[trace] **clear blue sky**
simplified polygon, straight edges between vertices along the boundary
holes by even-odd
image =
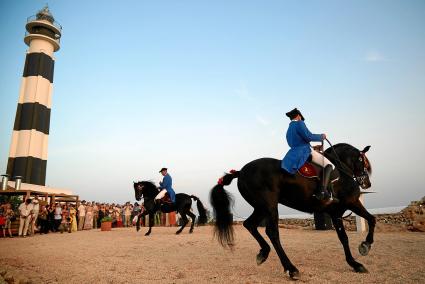
[[[311,131],[317,133],[325,132],[333,143],[346,142],[359,148],[372,145],[368,156],[373,164],[372,189],[379,193],[367,196],[366,205],[370,208],[404,205],[425,195],[425,171],[422,165],[425,154],[423,143],[425,132],[425,1],[359,1],[49,1],[50,10],[63,28],[61,48],[56,54],[47,175],[47,185],[70,189],[85,199],[115,202],[134,201],[132,180],[160,180],[159,168],[167,166],[173,178],[175,191],[197,194],[207,204],[209,190],[226,169],[239,168],[253,159],[261,157],[282,158],[288,149],[284,136],[289,121],[283,114],[296,106],[302,110]],[[22,1],[2,0],[1,5],[0,32],[1,36],[0,55],[0,173],[5,172],[24,62],[26,46],[23,41],[26,19],[44,6],[46,1]],[[251,209],[238,193],[234,184],[228,188],[236,197],[236,215],[247,215]]]

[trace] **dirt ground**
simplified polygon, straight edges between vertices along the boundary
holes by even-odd
[[[189,234],[187,228],[181,235],[175,236],[176,228],[154,227],[151,236],[144,237],[145,227],[139,233],[133,228],[118,228],[108,232],[96,230],[62,234],[58,233],[25,238],[0,239],[0,274],[14,278],[15,283],[224,283],[280,283],[290,281],[284,271],[274,250],[270,253],[269,260],[257,267],[255,258],[259,248],[256,242],[242,226],[235,226],[236,244],[233,251],[223,249],[212,237],[212,227],[195,227],[194,234]],[[408,232],[378,232],[375,236],[375,241],[369,256],[360,256],[357,247],[365,236],[354,232],[348,232],[353,256],[370,271],[366,274],[355,273],[346,263],[342,248],[334,231],[318,231],[298,229],[280,229],[281,240],[288,256],[301,272],[300,282],[323,283],[424,283],[425,275],[425,234]],[[264,229],[260,229],[261,234],[265,236]]]

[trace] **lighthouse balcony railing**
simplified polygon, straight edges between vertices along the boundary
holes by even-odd
[[[41,20],[46,20],[48,21],[60,31],[58,32],[62,32],[62,27],[57,21],[53,20],[53,17],[52,19],[41,19],[39,18],[35,15],[31,16],[27,18],[27,23],[32,21]],[[52,22],[51,20],[52,20],[54,21]]]
[[[45,33],[39,32],[41,33],[35,32],[29,33],[31,32],[26,31],[25,33],[25,37],[32,34],[32,35],[37,34],[38,34],[49,37],[49,38],[53,38],[52,37],[49,33],[49,35]],[[59,44],[60,44],[60,36],[56,35],[55,34],[54,40]]]

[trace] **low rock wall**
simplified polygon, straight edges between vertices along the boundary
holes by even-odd
[[[425,232],[425,196],[420,201],[412,201],[410,205],[405,208],[401,212],[389,214],[373,214],[376,218],[376,231],[408,231]],[[313,215],[312,218],[304,219],[295,219],[297,218],[283,219],[279,219],[279,226],[285,228],[315,229]],[[356,227],[355,214],[345,217],[344,220],[344,225],[346,230],[351,231],[355,231]]]

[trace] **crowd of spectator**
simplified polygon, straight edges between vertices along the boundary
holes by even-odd
[[[17,210],[13,210],[11,203],[7,202],[0,204],[0,230],[1,236],[6,237],[8,232],[9,237],[13,237],[11,229],[11,225],[14,220],[19,220],[18,236],[23,237],[32,236],[37,233],[44,234],[55,232],[68,232],[70,233],[83,230],[88,230],[100,228],[101,224],[101,220],[105,217],[111,217],[113,226],[120,227],[128,227],[133,226],[133,220],[142,208],[137,202],[133,204],[129,202],[123,204],[91,202],[82,201],[77,207],[75,203],[68,202],[47,204],[47,202],[40,200],[36,195],[33,199],[28,198],[20,204]]]

